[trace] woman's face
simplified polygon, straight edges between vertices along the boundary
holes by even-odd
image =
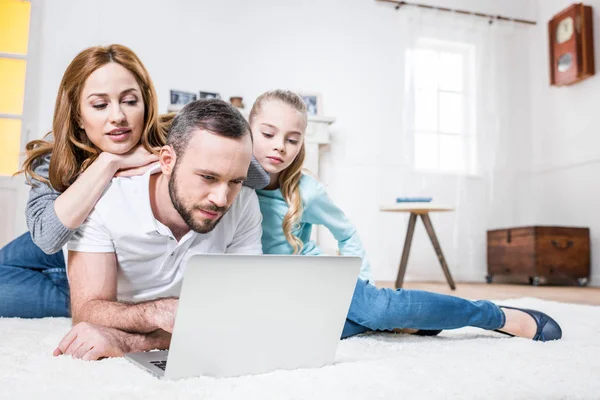
[[[251,126],[253,137],[253,152],[256,159],[269,174],[278,174],[290,166],[299,153],[303,144],[306,121],[300,112],[285,103],[278,100],[266,100],[261,104],[260,113],[254,117]]]
[[[90,75],[85,82],[81,95],[80,104],[80,118],[79,125],[86,133],[91,142],[102,151],[117,154],[122,154],[126,153],[139,143],[145,123],[144,118],[145,106],[140,88],[133,74],[118,63],[111,62],[99,68]]]

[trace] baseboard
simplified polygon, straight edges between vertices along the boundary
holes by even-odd
[[[420,283],[424,282],[439,283],[445,283],[446,281],[445,277],[441,274],[422,274],[414,273],[410,275],[406,274],[404,281],[407,282],[416,282]],[[462,273],[452,273],[453,277],[456,282],[473,283],[485,283],[485,278],[487,271],[482,272],[477,272],[460,274]],[[395,282],[396,276],[391,276],[388,274],[383,274],[380,276],[374,276],[374,281],[379,282]],[[600,274],[596,275],[592,275],[588,284],[589,287],[600,287]]]

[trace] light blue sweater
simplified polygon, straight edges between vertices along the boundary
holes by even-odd
[[[331,200],[327,194],[323,185],[314,178],[303,174],[300,183],[300,190],[303,206],[303,212],[299,228],[293,233],[305,243],[299,254],[304,255],[322,255],[323,252],[310,238],[313,225],[323,225],[328,228],[338,242],[339,251],[342,255],[357,256],[363,260],[359,277],[364,280],[371,279],[371,268],[364,248],[355,228],[345,215]],[[288,207],[279,189],[274,190],[256,190],[258,196],[263,219],[262,226],[263,230],[262,241],[263,253],[268,254],[293,254],[293,248],[287,241],[283,232],[282,223]]]

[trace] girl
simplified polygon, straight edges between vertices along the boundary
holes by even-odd
[[[159,116],[157,96],[148,72],[139,59],[129,48],[119,45],[90,47],[77,55],[66,69],[59,88],[55,106],[52,132],[43,140],[35,140],[26,145],[27,157],[22,170],[31,186],[26,212],[29,232],[16,239],[0,251],[0,317],[26,317],[69,316],[69,290],[65,270],[65,261],[61,249],[86,218],[114,175],[129,176],[143,174],[158,159],[154,150],[164,145],[173,115]],[[248,174],[248,187],[263,187],[268,181],[268,177],[254,159]]]
[[[489,301],[470,301],[456,297],[415,290],[404,290],[378,289],[369,283],[370,267],[363,247],[354,227],[328,197],[323,186],[315,179],[301,172],[305,154],[304,138],[307,122],[306,106],[299,96],[289,91],[275,90],[261,95],[256,101],[250,113],[250,123],[254,140],[254,157],[270,175],[270,184],[263,190],[257,190],[263,218],[262,250],[267,254],[288,254],[319,255],[323,252],[309,239],[313,223],[325,225],[338,241],[341,254],[359,256],[362,260],[362,267],[352,300],[342,338],[373,330],[387,331],[406,327],[420,334],[437,334],[441,330],[473,326],[541,341],[561,339],[562,333],[560,327],[552,318],[538,311],[498,306]]]

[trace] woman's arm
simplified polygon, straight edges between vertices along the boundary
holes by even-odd
[[[68,189],[57,197],[54,203],[54,208],[56,215],[61,222],[67,229],[72,230],[77,229],[85,220],[99,199],[119,168],[118,160],[116,156],[105,152],[100,154],[96,160],[84,171]]]
[[[270,175],[267,173],[253,156],[249,168],[246,181],[242,184],[253,189],[262,189],[268,185],[270,181]]]
[[[65,192],[59,193],[45,183],[32,179],[32,185],[26,210],[27,224],[34,242],[39,247],[47,254],[57,253],[69,240],[73,233],[85,220],[115,174],[120,169],[129,169],[147,165],[157,160],[156,156],[150,154],[140,146],[126,155],[116,155],[108,153],[101,153],[98,157],[77,179]],[[39,161],[34,170],[41,177],[48,178],[48,172],[50,161],[50,154]]]

